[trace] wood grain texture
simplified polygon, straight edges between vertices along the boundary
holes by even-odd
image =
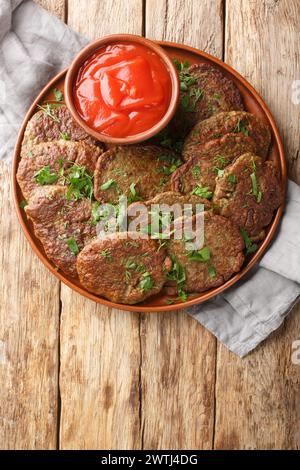
[[[61,416],[60,447],[64,449],[127,449],[141,448],[140,427],[140,400],[139,391],[140,361],[139,314],[121,312],[98,305],[80,296],[63,285],[61,295],[62,308],[61,321],[61,363],[60,372]],[[90,1],[87,9],[85,1],[71,0],[68,6],[68,23],[83,34],[92,38],[110,33],[125,32],[142,34],[142,2],[134,0],[127,1],[113,0]]]
[[[215,340],[209,332],[203,328],[193,319],[182,312],[143,315],[141,327],[142,361],[142,404],[141,408],[143,448],[148,449],[212,449],[214,418],[215,352],[216,354]]]
[[[60,19],[64,21],[65,20],[66,6],[66,1],[64,0],[35,0],[40,6],[46,9],[51,13],[58,17]]]
[[[108,309],[91,302],[74,293],[68,287],[62,287],[61,353],[60,380],[61,404],[61,418],[60,449],[132,449],[141,448],[139,408],[140,404],[139,387],[140,348],[139,339],[139,320],[137,315]]]
[[[300,183],[300,142],[299,138],[300,130],[300,82],[295,84],[295,80],[300,80],[300,0],[243,0],[239,3],[235,0],[227,0],[226,5],[225,60],[247,78],[250,82],[263,96],[275,118],[283,137],[289,165],[290,175],[296,182]],[[292,88],[298,85],[298,93]]]
[[[58,358],[59,282],[49,273],[33,253],[20,228],[10,196],[10,173],[6,165],[0,162],[0,287],[1,291],[0,314],[0,381],[1,385],[0,404],[0,449],[52,449],[56,448],[57,416]]]
[[[293,365],[291,360],[292,342],[300,338],[300,303],[288,318],[283,327],[245,359],[241,360],[231,353],[222,345],[218,344],[217,363],[215,448],[220,449],[300,449],[300,439],[299,424],[300,420],[299,365]],[[292,176],[300,182],[299,165],[294,158],[299,150],[299,109],[291,102],[291,84],[297,77],[300,56],[299,41],[299,26],[300,12],[298,0],[264,1],[256,0],[237,2],[233,0],[227,0],[226,5],[226,40],[225,57],[226,61],[244,75],[258,89],[269,104],[283,133]]]
[[[141,341],[142,347],[142,400],[143,446],[147,449],[208,449],[212,447],[213,435],[216,339],[195,321],[183,312],[173,312],[154,315],[142,315]],[[189,43],[221,57],[222,53],[222,17],[221,2],[171,0],[167,2],[153,0],[146,2],[146,36],[154,38]],[[205,22],[192,20],[196,18],[206,18]]]
[[[220,58],[222,57],[223,43],[223,4],[222,0],[152,0],[148,0],[146,3],[145,31],[148,38],[173,41],[190,45],[199,48]]]
[[[143,5],[142,0],[112,0],[89,0],[87,5],[86,0],[68,0],[68,24],[78,32],[92,39],[106,35],[119,33],[142,34],[142,16]]]
[[[290,315],[284,326],[264,342],[252,353],[244,359],[239,359],[226,348],[219,343],[217,366],[215,444],[215,449],[300,449],[300,382],[299,365],[292,364],[292,342],[300,338],[300,308],[299,304]]]

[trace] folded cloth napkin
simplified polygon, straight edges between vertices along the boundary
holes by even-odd
[[[300,189],[294,182],[289,182],[286,211],[279,231],[274,242],[258,266],[244,279],[223,294],[210,301],[187,310],[187,312],[207,328],[232,351],[241,357],[246,355],[280,325],[300,295],[300,222]],[[0,0],[0,158],[10,160],[17,132],[25,113],[33,99],[49,79],[69,64],[73,56],[88,42],[32,1],[12,0]]]

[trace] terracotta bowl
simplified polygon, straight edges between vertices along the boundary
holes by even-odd
[[[72,278],[61,271],[48,259],[41,243],[35,236],[32,223],[27,218],[24,210],[20,208],[20,203],[24,198],[16,180],[16,174],[19,162],[24,131],[29,120],[37,110],[37,104],[54,101],[53,87],[63,91],[67,72],[66,70],[60,73],[48,83],[34,101],[28,111],[21,126],[15,147],[12,170],[12,190],[15,207],[20,224],[33,250],[48,269],[60,280],[77,292],[89,299],[112,308],[123,310],[141,312],[152,312],[173,311],[195,305],[211,299],[231,287],[236,285],[258,262],[267,249],[279,226],[284,209],[283,205],[274,213],[274,217],[266,232],[266,238],[260,243],[257,251],[246,259],[241,271],[220,286],[201,293],[191,295],[186,302],[175,301],[173,305],[167,305],[166,301],[170,296],[162,292],[137,305],[131,305],[117,304],[87,291],[80,283],[78,279]],[[282,141],[274,119],[264,100],[250,84],[236,71],[220,60],[200,50],[184,45],[168,42],[160,42],[159,44],[170,57],[182,61],[186,60],[192,63],[210,63],[219,69],[228,77],[234,81],[242,96],[246,110],[260,117],[267,122],[271,129],[272,139],[268,159],[273,161],[277,167],[280,174],[280,184],[285,191],[287,179],[286,163]]]
[[[162,130],[167,125],[174,115],[179,101],[179,77],[175,65],[165,50],[156,43],[139,36],[127,34],[119,34],[106,36],[91,43],[82,50],[74,59],[69,68],[66,76],[64,89],[66,103],[73,117],[82,128],[88,133],[98,140],[104,142],[112,144],[125,145],[132,144],[144,141],[150,138]],[[102,47],[118,42],[125,42],[134,43],[142,45],[156,53],[161,59],[169,73],[171,81],[171,97],[168,109],[162,119],[156,125],[145,131],[136,135],[120,138],[108,136],[89,127],[79,114],[74,103],[74,86],[80,68],[87,59]]]

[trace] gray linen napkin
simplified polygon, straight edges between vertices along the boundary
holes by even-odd
[[[289,182],[288,199],[284,218],[276,238],[272,245],[258,266],[241,282],[213,300],[187,310],[193,317],[207,328],[233,352],[242,357],[254,348],[282,323],[300,294],[300,210],[300,189],[295,183]],[[61,22],[31,1],[13,0],[0,0],[0,158],[10,160],[18,129],[28,107],[45,83],[59,71],[68,65],[74,55],[86,44],[87,40],[79,36]]]

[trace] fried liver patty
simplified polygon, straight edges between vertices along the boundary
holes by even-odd
[[[25,198],[29,199],[34,190],[39,186],[36,176],[38,171],[44,168],[49,169],[50,173],[54,175],[53,183],[59,185],[64,183],[64,176],[70,167],[75,163],[80,166],[85,168],[92,175],[95,169],[96,163],[102,152],[100,148],[93,145],[87,145],[85,142],[57,141],[55,142],[41,143],[31,147],[29,151],[23,148],[22,157],[18,167],[17,178],[19,185]]]
[[[102,202],[106,202],[117,203],[120,195],[123,194],[127,196],[129,200],[140,198],[144,200],[151,198],[158,193],[170,190],[170,174],[181,162],[180,157],[171,151],[157,146],[142,146],[115,147],[102,154],[97,163],[95,172],[94,185],[94,190],[95,198]]]
[[[191,129],[197,122],[208,118],[222,111],[239,110],[244,110],[241,96],[239,91],[232,80],[227,77],[217,68],[209,64],[203,63],[190,66],[189,72],[196,82],[189,87],[186,91],[181,91],[181,95],[180,104],[176,113],[174,121],[175,128],[183,135]]]
[[[212,140],[204,144],[200,144],[194,148],[193,154],[186,163],[179,168],[173,173],[171,181],[173,190],[178,191],[185,194],[190,193],[198,186],[207,187],[209,191],[214,191],[216,176],[222,172],[226,166],[239,156],[247,152],[255,152],[256,145],[253,139],[242,134],[227,134],[218,139]]]
[[[201,198],[195,195],[189,195],[191,194],[184,195],[174,191],[169,191],[167,192],[161,193],[157,195],[153,198],[147,201],[137,202],[130,205],[128,209],[131,209],[138,206],[140,204],[144,204],[148,208],[155,204],[165,204],[171,206],[174,204],[179,204],[182,206],[185,204],[192,204],[194,208],[198,204],[204,204],[205,210],[209,210],[211,207],[211,203],[207,199]]]
[[[283,201],[283,194],[281,188],[277,169],[273,162],[269,161],[264,162],[261,158],[250,153],[241,156],[231,165],[226,168],[222,177],[217,178],[215,192],[213,200],[214,205],[219,209],[219,213],[224,216],[232,219],[238,227],[243,227],[252,239],[261,239],[264,235],[263,228],[267,226],[271,221],[275,210],[280,206]]]
[[[77,268],[80,281],[85,288],[91,292],[102,296],[114,302],[128,304],[134,304],[140,302],[153,295],[159,292],[162,288],[166,278],[166,273],[164,267],[166,256],[164,249],[158,250],[158,244],[154,240],[148,239],[139,239],[123,238],[129,234],[124,232],[115,234],[102,239],[95,240],[84,248],[79,255],[77,261]]]
[[[48,108],[46,103],[43,107],[44,109],[35,113],[28,123],[25,130],[23,144],[25,146],[31,146],[38,143],[66,139],[76,141],[83,141],[88,144],[96,145],[96,140],[87,134],[73,119],[67,107],[64,105],[57,104],[54,108],[52,104]]]
[[[43,246],[47,256],[60,269],[67,274],[73,277],[77,277],[76,262],[77,249],[80,251],[87,243],[91,242],[96,235],[95,227],[91,222],[91,203],[88,199],[70,200],[66,200],[66,188],[58,186],[38,188],[29,204],[25,208],[26,214],[33,221],[35,235],[39,238]]]
[[[243,239],[238,229],[230,219],[208,212],[204,212],[204,242],[203,249],[196,251],[187,250],[185,239],[179,240],[172,239],[168,242],[167,251],[173,261],[179,263],[185,274],[185,283],[181,285],[183,290],[188,293],[197,292],[202,292],[222,284],[229,279],[232,275],[240,270],[244,260],[243,250],[244,246]],[[194,215],[193,222],[196,220]]]
[[[251,137],[256,144],[256,148],[255,153],[261,157],[266,158],[271,140],[271,136],[269,126],[259,117],[250,113],[239,111],[231,111],[229,112],[222,112],[206,120],[197,123],[191,131],[185,140],[183,150],[183,155],[184,159],[188,159],[199,145],[199,144],[203,144],[211,140],[219,138],[226,134],[233,133],[242,133],[247,136]]]

